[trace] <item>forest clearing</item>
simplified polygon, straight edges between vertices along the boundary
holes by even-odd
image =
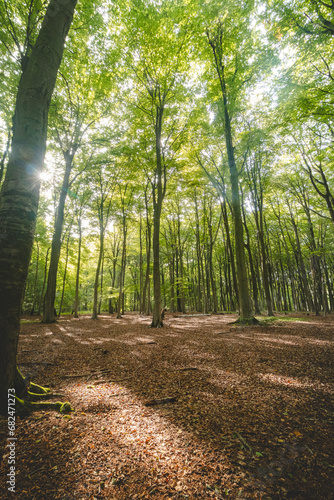
[[[296,499],[329,500],[333,498],[334,461],[333,316],[283,315],[269,321],[262,317],[259,325],[243,326],[232,324],[237,315],[182,315],[167,313],[163,329],[149,328],[150,318],[129,312],[122,319],[103,314],[97,322],[84,315],[78,319],[63,315],[57,323],[46,325],[27,317],[23,320],[18,353],[18,365],[38,383],[51,386],[52,391],[71,403],[75,410],[66,416],[51,410],[36,411],[26,418],[17,420],[17,469],[15,498],[21,500],[64,499],[158,499]],[[5,480],[8,449],[1,463],[1,490],[6,491]],[[2,439],[6,432],[2,427]]]

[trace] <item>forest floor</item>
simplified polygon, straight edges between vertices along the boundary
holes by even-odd
[[[66,416],[54,411],[38,411],[16,421],[16,495],[7,491],[9,449],[5,448],[1,464],[0,499],[14,498],[28,500],[116,499],[121,500],[156,499],[296,499],[329,500],[334,498],[334,421],[333,348],[334,314],[323,317],[294,315],[281,316],[256,326],[233,326],[234,315],[190,316],[167,313],[164,328],[149,329],[150,318],[128,313],[121,319],[103,314],[97,322],[84,315],[77,319],[64,315],[56,324],[46,325],[30,318],[23,319],[19,347],[18,364],[24,374],[30,373],[34,382],[49,386],[65,400],[70,401],[75,411]],[[2,446],[6,441],[8,432],[2,419],[1,424]]]

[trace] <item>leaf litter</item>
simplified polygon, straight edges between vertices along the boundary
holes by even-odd
[[[333,499],[334,457],[333,316],[300,318],[300,321],[285,321],[243,327],[231,325],[234,315],[205,316],[166,314],[163,329],[149,329],[150,318],[128,313],[120,320],[105,314],[96,322],[82,315],[80,321],[64,316],[54,325],[23,323],[19,346],[18,363],[23,373],[30,374],[35,382],[49,386],[71,403],[76,410],[68,416],[51,411],[39,411],[16,421],[16,498],[22,500],[65,499],[115,499],[120,500],[163,499],[320,499]],[[1,498],[13,498],[7,490],[8,452],[4,449],[1,467]],[[5,445],[6,427],[1,421],[1,442]]]

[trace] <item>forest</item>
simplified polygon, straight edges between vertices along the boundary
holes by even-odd
[[[46,374],[48,346],[40,336],[74,324],[88,335],[90,328],[101,336],[105,327],[140,333],[139,343],[159,342],[183,318],[204,335],[226,329],[227,335],[255,335],[263,326],[272,332],[292,317],[291,335],[319,328],[324,350],[320,362],[328,366],[334,293],[333,225],[334,221],[333,119],[334,81],[334,0],[245,0],[240,2],[209,0],[0,0],[0,415],[8,416],[8,390],[16,388],[16,404],[26,408],[30,399],[46,396],[52,369]],[[33,372],[38,384],[27,376],[27,365],[35,363],[34,353],[25,363],[19,361],[28,330],[33,337],[35,331],[41,343],[33,346],[41,355],[42,371]],[[196,496],[178,491],[176,498],[235,498],[238,490],[216,486]],[[239,498],[286,498],[282,484],[278,493],[272,484],[257,497],[253,492]],[[147,492],[136,496],[122,490],[115,498],[152,498]],[[199,368],[181,361],[182,367],[196,377]],[[236,440],[249,452],[246,441],[237,433]],[[301,490],[288,498],[307,498]],[[174,404],[168,390],[163,403]],[[325,485],[322,498],[331,499]],[[310,360],[305,353],[305,371]],[[101,347],[108,353],[109,343]],[[329,371],[322,382],[327,385]]]
[[[334,306],[333,288],[332,229],[334,218],[331,159],[332,143],[332,10],[321,2],[301,2],[292,13],[294,2],[246,2],[241,9],[232,2],[221,5],[214,2],[93,3],[90,7],[80,2],[68,38],[50,106],[46,156],[43,170],[30,169],[30,183],[42,183],[32,251],[21,310],[28,314],[43,314],[43,321],[54,321],[54,313],[90,312],[95,319],[100,311],[138,311],[147,315],[154,311],[152,327],[160,324],[160,310],[211,312],[239,310],[245,320],[265,310],[270,317],[276,311],[330,312]],[[0,177],[4,180],[11,139],[16,90],[25,62],[31,53],[44,11],[38,1],[23,6],[5,3],[2,10],[1,127],[2,156]]]

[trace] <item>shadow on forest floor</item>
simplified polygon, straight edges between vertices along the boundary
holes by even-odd
[[[294,322],[285,316],[274,321],[254,326],[232,325],[233,315],[201,316],[182,316],[167,314],[164,329],[149,329],[150,318],[127,313],[121,320],[104,314],[97,322],[83,316],[78,320],[65,316],[53,325],[23,323],[19,349],[19,366],[38,383],[50,385],[76,408],[72,416],[62,416],[54,412],[41,411],[17,422],[16,468],[16,496],[20,499],[158,499],[260,498],[267,499],[332,499],[333,455],[334,392],[333,387],[333,337],[334,317],[293,316]],[[8,449],[1,464],[2,477],[8,473]],[[2,479],[3,492],[8,489]]]

